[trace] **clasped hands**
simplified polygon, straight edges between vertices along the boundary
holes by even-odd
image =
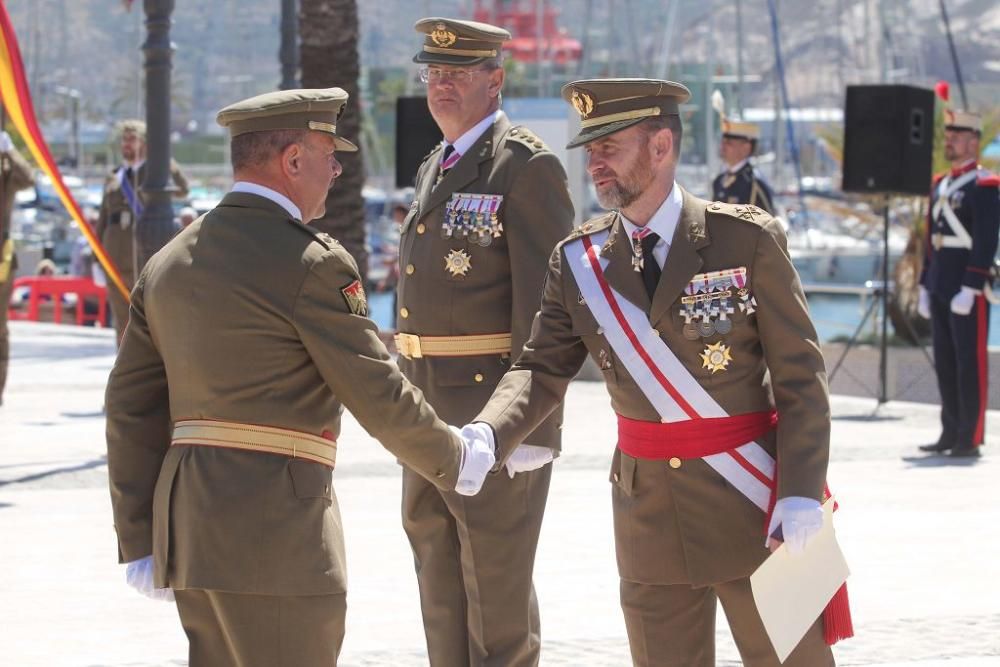
[[[494,431],[487,423],[475,422],[459,429],[451,427],[463,441],[463,458],[455,491],[462,495],[472,496],[479,492],[487,475],[496,463],[496,446]],[[553,452],[549,448],[522,444],[518,446],[504,464],[509,476],[513,478],[516,473],[531,471],[542,467],[553,460]]]

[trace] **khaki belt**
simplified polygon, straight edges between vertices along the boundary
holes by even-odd
[[[931,235],[931,243],[935,250],[939,250],[943,248],[962,248],[969,249],[970,245],[966,243],[964,239],[958,237],[953,235],[948,235],[941,233],[935,233]]]
[[[278,454],[305,459],[331,467],[335,466],[337,442],[310,434],[276,427],[215,420],[182,420],[175,423],[171,445],[191,445],[219,447]]]
[[[400,333],[394,336],[396,347],[400,355],[409,359],[435,356],[439,357],[470,356],[496,354],[511,354],[511,333],[456,336],[420,336],[412,334]]]

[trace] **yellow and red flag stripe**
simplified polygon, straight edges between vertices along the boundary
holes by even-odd
[[[60,199],[87,240],[108,277],[128,300],[129,293],[116,267],[107,254],[93,230],[84,218],[81,209],[66,186],[57,167],[37,122],[14,29],[4,4],[0,1],[0,97],[10,119],[41,169],[49,176]]]

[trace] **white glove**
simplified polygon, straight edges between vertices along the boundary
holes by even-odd
[[[547,447],[545,447],[522,444],[517,447],[505,463],[506,468],[510,478],[514,477],[516,473],[533,471],[540,468],[549,463],[553,460],[553,450]]]
[[[777,500],[768,528],[767,535],[772,536],[780,524],[782,531],[783,539],[789,554],[795,555],[801,553],[810,539],[814,537],[821,529],[823,521],[823,511],[819,502],[811,498],[792,496]]]
[[[14,147],[12,140],[9,135],[6,131],[0,131],[0,152],[10,152]]]
[[[950,305],[951,313],[964,316],[970,314],[974,305],[976,296],[979,292],[968,286],[963,286],[959,292],[952,298]]]
[[[140,593],[152,599],[170,602],[174,601],[173,591],[169,588],[155,588],[153,581],[153,557],[151,555],[126,564],[126,582]]]
[[[494,435],[491,427],[487,423],[477,422],[463,427],[460,432],[455,426],[449,427],[460,436],[463,442],[463,457],[455,489],[458,494],[469,496],[476,495],[480,490],[488,474],[495,464],[495,448]]]
[[[919,290],[917,306],[917,312],[919,316],[925,319],[931,319],[930,298],[928,290],[924,287],[920,285]]]

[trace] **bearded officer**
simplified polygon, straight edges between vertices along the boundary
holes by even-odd
[[[983,293],[991,281],[990,272],[997,248],[1000,225],[999,177],[978,165],[982,121],[979,115],[970,112],[947,109],[945,113],[944,152],[951,165],[950,172],[936,176],[932,187],[927,229],[926,253],[920,281],[918,308],[921,315],[931,320],[935,367],[941,399],[941,433],[936,443],[920,446],[921,450],[932,453],[947,453],[952,457],[977,458],[984,440],[988,369],[986,350],[990,317],[990,304]]]
[[[135,223],[142,215],[145,197],[142,190],[146,172],[146,124],[138,120],[125,120],[118,126],[122,163],[111,172],[105,181],[103,195],[95,231],[109,257],[117,269],[126,288],[131,290],[139,269],[135,243]],[[129,313],[128,302],[118,289],[110,285],[108,295],[117,336],[117,341],[121,341]],[[188,196],[188,183],[178,165],[171,160],[171,175],[174,186],[172,196],[181,199]]]
[[[128,581],[147,594],[165,596],[173,589],[194,666],[335,666],[344,634],[346,578],[343,534],[332,478],[343,407],[348,408],[366,430],[418,474],[443,489],[475,493],[493,462],[492,450],[466,448],[397,369],[366,315],[366,300],[354,261],[339,243],[305,224],[323,215],[327,192],[342,170],[335,153],[357,149],[337,134],[336,124],[349,96],[340,88],[272,92],[231,105],[219,112],[218,123],[230,129],[235,185],[217,207],[182,231],[147,263],[133,292],[130,320],[107,388],[107,430],[109,473],[120,560],[128,563]]]
[[[34,185],[34,171],[17,149],[6,131],[0,131],[0,405],[2,401],[6,381],[9,359],[8,305],[10,301],[17,264],[13,241],[10,233],[11,215],[17,192]]]
[[[414,61],[422,65],[420,75],[427,85],[428,107],[445,138],[418,169],[414,202],[402,227],[397,319],[400,367],[449,423],[467,423],[479,410],[528,336],[531,321],[538,308],[547,256],[572,227],[574,214],[562,165],[530,129],[512,124],[499,106],[504,77],[500,50],[510,33],[486,24],[442,18],[426,18],[414,26],[426,38]],[[467,498],[434,486],[408,467],[403,467],[403,524],[413,549],[430,664],[434,666],[488,665],[523,666],[538,664],[540,645],[538,609],[532,582],[534,557],[551,475],[550,462],[560,446],[559,410],[535,429],[510,459],[505,473],[491,477],[477,498]]]
[[[720,121],[722,125],[722,136],[719,150],[720,156],[725,165],[725,170],[714,179],[712,187],[714,200],[734,204],[751,204],[769,213],[774,214],[773,196],[771,188],[751,162],[751,157],[755,155],[760,134],[759,126],[752,123],[724,118]]]
[[[824,363],[799,279],[790,261],[781,224],[759,208],[701,201],[675,183],[682,134],[677,106],[690,98],[686,87],[669,81],[634,79],[582,80],[564,86],[562,96],[580,112],[582,130],[568,147],[584,146],[599,202],[613,212],[586,222],[552,254],[540,309],[523,352],[467,432],[497,444],[497,462],[505,461],[517,445],[561,400],[588,353],[601,368],[620,427],[611,473],[614,521],[622,604],[634,665],[700,667],[714,665],[716,602],[721,600],[745,666],[779,665],[754,604],[748,578],[768,555],[764,535],[782,535],[792,551],[799,551],[820,528],[829,446],[830,416]],[[818,618],[784,664],[814,667],[834,664]],[[770,521],[764,518],[776,497]]]

